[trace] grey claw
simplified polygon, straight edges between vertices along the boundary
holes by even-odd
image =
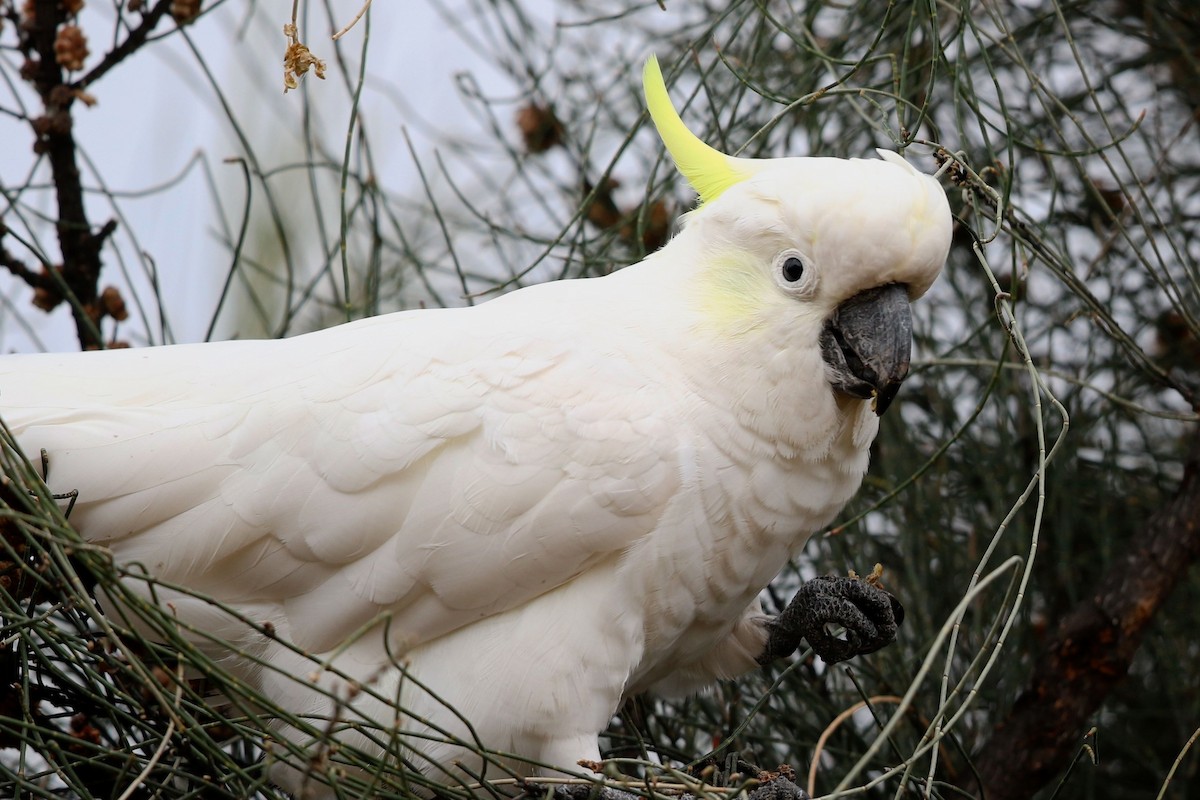
[[[904,609],[897,599],[885,590],[865,580],[847,577],[819,577],[805,583],[782,613],[769,623],[768,644],[758,661],[764,664],[794,652],[802,638],[806,640],[816,653],[828,664],[844,661],[857,655],[872,653],[893,642],[904,617]],[[844,628],[844,639],[833,636],[826,627],[834,623]]]

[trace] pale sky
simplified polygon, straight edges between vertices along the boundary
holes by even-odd
[[[217,95],[184,37],[174,35],[139,52],[105,76],[90,90],[98,102],[92,109],[75,104],[76,139],[91,163],[81,162],[86,186],[102,184],[120,197],[119,212],[126,215],[114,242],[125,258],[124,270],[112,247],[106,248],[103,284],[116,283],[132,306],[131,284],[145,296],[151,289],[134,254],[147,252],[158,269],[162,296],[175,342],[203,339],[209,316],[230,263],[228,251],[213,235],[221,227],[211,184],[221,198],[227,225],[236,229],[245,197],[241,167],[224,161],[243,152]],[[470,110],[460,94],[461,76],[467,75],[491,98],[514,98],[524,89],[495,65],[488,38],[495,20],[480,23],[475,2],[451,0],[440,6],[418,0],[379,0],[372,8],[367,80],[360,104],[374,148],[378,181],[390,192],[417,197],[421,191],[412,157],[399,131],[408,130],[422,164],[432,164],[450,141],[486,137],[477,108]],[[292,3],[276,0],[271,3],[224,3],[186,30],[267,171],[302,158],[297,133],[304,105],[300,92],[282,93],[283,24],[288,20]],[[329,33],[354,18],[360,0],[331,0],[337,19],[326,19],[325,4],[310,0],[307,45],[328,64],[327,80],[305,79],[318,118],[314,123],[330,151],[340,153],[349,119],[347,92]],[[76,349],[77,343],[65,304],[48,317],[30,306],[28,288],[0,273],[0,293],[10,305],[0,307],[0,348],[8,352],[40,349],[18,324],[18,316],[28,321],[44,349]],[[25,184],[31,164],[32,135],[25,123],[0,115],[0,178],[7,189]],[[79,17],[92,49],[84,68],[97,64],[113,38],[112,6],[92,1]],[[579,15],[565,5],[544,1],[521,5],[534,15],[540,36],[559,37],[557,21]],[[351,71],[356,70],[366,28],[362,22],[342,40]],[[106,198],[98,192],[87,197],[88,218],[97,226],[115,215]],[[21,196],[29,210],[54,217],[53,193],[46,191]],[[51,260],[59,258],[56,240],[42,225],[38,240]],[[297,171],[294,200],[305,204],[310,193],[302,171]],[[144,325],[129,322],[131,340],[145,340]],[[41,102],[22,86],[24,101],[34,114]],[[149,190],[182,175],[178,186],[148,195]],[[36,267],[35,260],[8,241],[9,250]],[[43,163],[35,181],[46,185],[50,171]],[[233,334],[223,317],[216,338]],[[598,58],[604,58],[603,43],[591,42]],[[323,204],[336,211],[336,191]],[[14,33],[8,29],[0,39],[10,45]],[[172,30],[170,21],[159,24],[159,33]],[[4,106],[16,104],[5,88]],[[9,216],[9,225],[19,230],[19,219]],[[663,14],[653,3],[645,13]],[[574,33],[587,43],[590,32]]]

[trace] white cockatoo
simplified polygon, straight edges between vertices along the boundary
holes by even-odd
[[[243,680],[298,716],[337,717],[342,741],[464,778],[481,764],[462,739],[550,766],[600,760],[597,738],[625,697],[648,690],[688,693],[794,647],[771,639],[778,629],[759,606],[758,594],[816,530],[828,525],[861,484],[878,421],[908,371],[911,336],[909,304],[930,288],[948,255],[952,215],[940,184],[889,151],[879,160],[822,158],[744,159],[717,153],[688,131],[672,106],[655,59],[643,75],[648,108],[668,152],[701,198],[675,237],[658,252],[610,276],[533,285],[472,308],[416,310],[366,319],[297,338],[0,358],[0,413],[27,454],[47,451],[51,490],[79,493],[70,519],[86,539],[110,548],[118,564],[139,563],[157,579],[211,597],[274,633],[274,638],[188,593],[156,589],[178,619],[241,650],[224,661]],[[274,772],[287,789],[304,784],[302,763]],[[306,734],[285,726],[275,733],[308,747]],[[375,723],[374,744],[355,730],[355,720]],[[324,671],[285,643],[329,664]]]

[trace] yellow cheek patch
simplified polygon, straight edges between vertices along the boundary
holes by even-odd
[[[761,268],[744,258],[717,256],[701,267],[692,286],[696,305],[704,320],[702,324],[725,336],[742,336],[762,328],[766,323],[769,310],[778,296],[770,280]]]

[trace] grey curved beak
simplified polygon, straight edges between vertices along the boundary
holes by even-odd
[[[874,398],[873,410],[880,416],[887,410],[909,372],[912,336],[912,324],[907,288],[900,284],[890,284],[864,291],[843,302],[826,323],[821,336],[822,355],[828,367],[830,383],[836,389],[846,394],[864,399]]]

